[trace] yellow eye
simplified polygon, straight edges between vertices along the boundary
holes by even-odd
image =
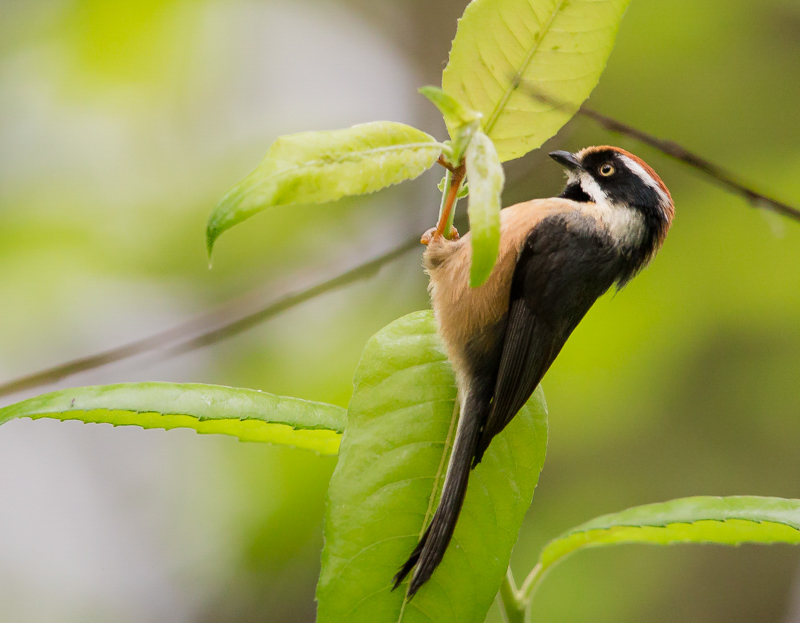
[[[606,163],[601,166],[599,170],[601,175],[608,177],[614,174],[615,170],[614,166],[609,163]]]

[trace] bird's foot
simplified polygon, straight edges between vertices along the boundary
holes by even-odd
[[[437,227],[434,227],[427,230],[421,237],[420,242],[424,245],[428,245],[433,239],[435,235]]]
[[[421,244],[428,245],[432,241],[438,236],[442,234],[438,234],[438,230],[435,226],[426,231],[422,236],[420,240]],[[459,234],[456,228],[451,226],[450,234],[447,239],[454,241],[459,239]]]

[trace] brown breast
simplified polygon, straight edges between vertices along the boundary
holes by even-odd
[[[529,232],[547,216],[579,209],[581,204],[561,198],[549,198],[528,201],[501,210],[501,230],[499,256],[492,273],[484,284],[476,288],[469,287],[469,276],[471,257],[471,236],[467,234],[457,241],[437,240],[430,243],[424,255],[425,266],[430,278],[429,289],[437,325],[448,354],[458,372],[461,366],[464,345],[484,328],[492,325],[501,320],[508,309],[512,276],[522,246]]]

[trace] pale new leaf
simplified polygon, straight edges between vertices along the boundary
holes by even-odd
[[[334,201],[343,197],[374,192],[384,187],[417,177],[435,163],[443,147],[429,135],[408,125],[392,122],[372,122],[334,131],[306,132],[279,137],[272,145],[258,167],[225,195],[209,217],[207,228],[207,246],[210,254],[216,240],[223,232],[268,207],[297,204],[315,204]]]
[[[466,168],[469,191],[468,213],[469,217],[472,255],[470,274],[470,286],[475,287],[484,283],[491,273],[498,255],[500,236],[500,220],[501,196],[505,180],[503,169],[492,141],[482,132],[478,131],[472,138],[466,152]]]

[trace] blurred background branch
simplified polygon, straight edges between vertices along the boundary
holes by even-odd
[[[736,194],[743,196],[752,207],[769,209],[783,216],[800,221],[800,210],[758,191],[741,181],[738,177],[721,166],[691,151],[674,141],[658,138],[640,129],[583,105],[578,110],[576,114],[591,119],[607,131],[629,137],[687,165],[708,177],[711,181]],[[552,96],[528,84],[524,84],[525,91],[531,97],[556,108],[571,110],[571,106],[557,100]],[[519,76],[514,84],[519,86]]]
[[[419,238],[413,237],[397,247],[375,258],[320,281],[314,285],[275,298],[266,305],[257,305],[264,297],[263,293],[252,293],[245,297],[234,300],[215,310],[175,327],[106,351],[71,361],[4,383],[0,385],[0,397],[14,393],[48,385],[74,375],[157,350],[161,359],[172,357],[225,340],[241,333],[285,311],[330,291],[373,276],[384,266],[419,246]],[[257,310],[247,312],[255,306]]]
[[[172,328],[110,350],[70,361],[0,384],[0,397],[51,384],[73,375],[84,372],[154,351],[160,351],[160,359],[172,357],[217,343],[249,329],[293,307],[332,290],[371,276],[381,267],[417,247],[419,240],[413,237],[397,248],[308,288],[286,295],[251,312],[247,312],[246,308],[252,308],[255,300],[262,299],[265,295],[255,293],[229,302],[219,309]],[[718,165],[690,151],[673,141],[660,139],[629,125],[584,106],[579,109],[578,114],[593,120],[606,130],[632,138],[690,166],[733,193],[744,196],[754,208],[766,208],[786,217],[800,221],[800,210],[754,190]],[[532,96],[552,103],[551,98],[534,92]]]
[[[771,210],[783,216],[800,221],[800,209],[794,207],[755,190],[741,181],[737,176],[718,165],[690,151],[674,141],[662,139],[656,137],[632,126],[589,108],[582,106],[578,114],[593,120],[605,129],[611,132],[629,137],[650,146],[668,156],[686,164],[733,193],[741,195],[755,208],[762,208]]]

